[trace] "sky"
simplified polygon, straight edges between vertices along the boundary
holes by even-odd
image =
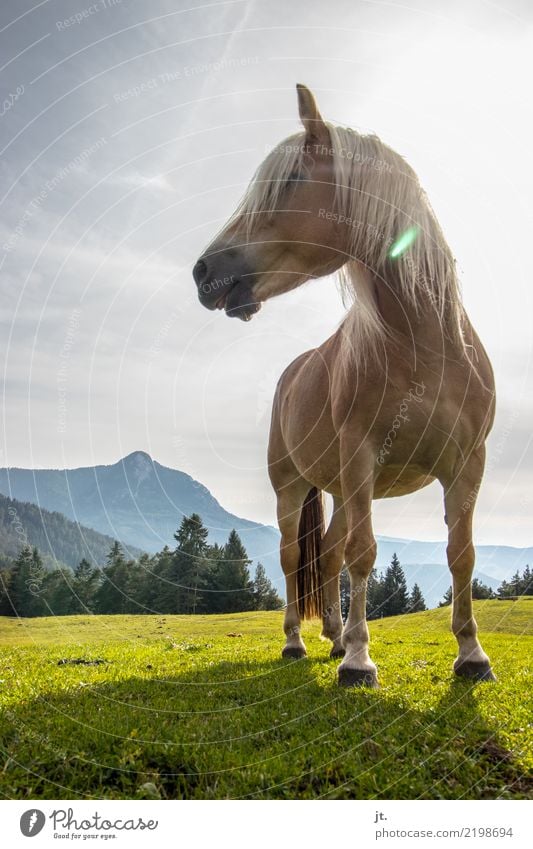
[[[475,522],[478,543],[533,545],[532,445],[533,406],[531,262],[533,177],[531,168],[533,7],[525,0],[497,2],[367,2],[363,0],[234,0],[205,3],[194,0],[39,0],[3,0],[0,12],[0,170],[0,343],[3,348],[1,466],[62,468],[112,463],[134,450],[144,450],[162,464],[185,471],[205,484],[225,508],[243,517],[275,525],[275,504],[265,467],[271,399],[280,373],[295,356],[327,339],[345,313],[334,279],[324,277],[267,304],[250,324],[206,311],[198,305],[190,268],[232,211],[257,166],[275,143],[298,129],[295,84],[302,81],[313,90],[325,119],[376,134],[407,158],[420,177],[457,259],[467,310],[494,362],[499,406]],[[430,540],[445,538],[441,491],[435,483],[417,494],[375,503],[374,526],[379,534]]]

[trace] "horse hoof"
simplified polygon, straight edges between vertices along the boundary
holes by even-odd
[[[282,658],[289,659],[300,659],[306,656],[306,652],[304,648],[298,647],[290,647],[285,646],[282,651]]]
[[[378,688],[377,672],[370,670],[353,669],[348,667],[344,668],[340,667],[338,671],[338,682],[340,687],[346,687],[365,686],[371,688]]]
[[[454,672],[458,677],[468,679],[474,681],[496,681],[497,679],[492,670],[489,663],[476,661],[463,661],[454,665]]]
[[[342,658],[345,656],[345,649],[341,647],[339,648],[332,648],[329,655],[331,659],[335,659]]]

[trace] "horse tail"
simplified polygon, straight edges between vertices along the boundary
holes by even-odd
[[[309,492],[303,504],[299,523],[298,538],[300,550],[300,556],[297,577],[298,609],[301,619],[308,619],[321,616],[323,607],[322,596],[322,585],[320,569],[320,544],[325,532],[323,499],[321,491],[314,487]]]

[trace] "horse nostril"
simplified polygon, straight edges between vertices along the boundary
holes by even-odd
[[[202,259],[198,260],[193,269],[193,276],[195,281],[198,286],[204,281],[207,274],[207,265]]]

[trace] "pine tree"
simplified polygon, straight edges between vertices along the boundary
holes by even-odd
[[[115,540],[106,558],[106,562],[108,566],[122,564],[124,561],[124,556],[122,548],[119,542]]]
[[[497,596],[501,598],[505,598],[522,595],[533,595],[533,572],[527,564],[522,575],[517,571],[509,583],[504,579],[497,590]]]
[[[107,557],[107,563],[102,572],[101,582],[94,596],[95,611],[101,614],[120,614],[126,612],[128,603],[127,589],[128,579],[128,565],[125,561],[121,546],[116,540]]]
[[[55,616],[68,615],[78,612],[75,605],[75,600],[73,592],[73,574],[71,570],[66,568],[58,568],[48,573],[45,578],[44,585],[44,596],[46,600],[49,614]]]
[[[511,595],[515,596],[520,595],[521,585],[521,577],[518,569],[513,576],[510,583]]]
[[[452,587],[450,586],[446,592],[445,592],[442,600],[439,604],[438,607],[443,607],[448,606],[452,604],[453,596]]]
[[[378,578],[376,569],[374,566],[367,580],[366,607],[366,617],[370,620],[379,618],[383,615],[381,609],[381,603],[383,599],[383,592],[382,581]]]
[[[11,576],[11,568],[6,569],[0,569],[0,616],[10,616],[14,614],[9,599],[9,584]]]
[[[475,600],[487,599],[494,598],[494,593],[491,588],[481,582],[477,577],[472,580],[472,598]]]
[[[382,585],[382,590],[381,611],[383,616],[392,616],[402,614],[406,612],[408,603],[408,594],[406,581],[404,573],[396,554],[394,553],[391,563],[385,573]]]
[[[181,552],[190,554],[193,557],[205,555],[208,547],[208,529],[204,526],[200,516],[195,512],[188,517],[184,516],[179,527],[174,536],[177,543],[177,547]]]
[[[511,594],[508,582],[504,579],[497,590],[497,595],[501,598],[505,598],[511,595]]]
[[[178,613],[178,599],[176,593],[174,567],[174,553],[166,546],[154,556],[150,572],[146,571],[143,580],[143,603],[147,609],[162,614]]]
[[[176,613],[191,613],[204,612],[204,595],[202,591],[207,587],[210,566],[207,558],[208,554],[208,530],[203,524],[199,515],[195,513],[183,518],[179,528],[175,535],[177,546],[172,558],[171,574],[176,598]]]
[[[29,617],[44,615],[48,612],[43,595],[44,591],[44,580],[46,575],[38,549],[25,546],[20,552],[14,563],[9,580],[8,591],[9,605],[14,616]]]
[[[412,613],[420,612],[427,610],[424,598],[419,586],[416,582],[413,586],[408,602],[407,612]]]
[[[253,593],[253,587],[250,577],[249,567],[251,562],[237,532],[232,530],[222,553],[222,557],[218,561],[212,575],[216,592],[212,594],[212,608],[217,612],[239,612],[253,609],[254,604]]]
[[[26,581],[29,573],[31,553],[31,547],[25,546],[21,550],[15,560],[8,579],[6,590],[7,604],[10,616],[24,616],[28,615],[30,599]]]
[[[348,570],[344,567],[340,574],[340,595],[341,615],[343,622],[345,622],[349,613],[351,595],[350,580]]]
[[[37,547],[33,547],[31,557],[30,572],[28,588],[33,598],[33,602],[31,605],[31,615],[36,616],[46,615],[48,612],[44,596],[44,581],[46,574],[42,559]]]
[[[157,556],[152,558],[144,552],[139,558],[138,562],[130,562],[128,571],[126,612],[133,613],[150,613],[158,608],[154,602],[159,586],[156,575]]]
[[[215,543],[208,546],[205,557],[206,565],[206,570],[204,576],[205,580],[205,584],[203,592],[203,612],[208,613],[215,613],[220,612],[221,603],[219,593],[219,577],[218,573],[220,564],[224,557],[224,546]]]
[[[521,595],[533,595],[533,572],[527,564],[526,566],[523,573],[521,585]]]
[[[253,583],[253,609],[266,611],[279,609],[283,607],[283,602],[267,575],[263,564],[258,562],[255,572]]]
[[[90,613],[94,611],[96,600],[96,593],[100,580],[100,571],[94,567],[83,557],[74,572],[74,578],[72,583],[73,603],[73,612],[78,613]]]

